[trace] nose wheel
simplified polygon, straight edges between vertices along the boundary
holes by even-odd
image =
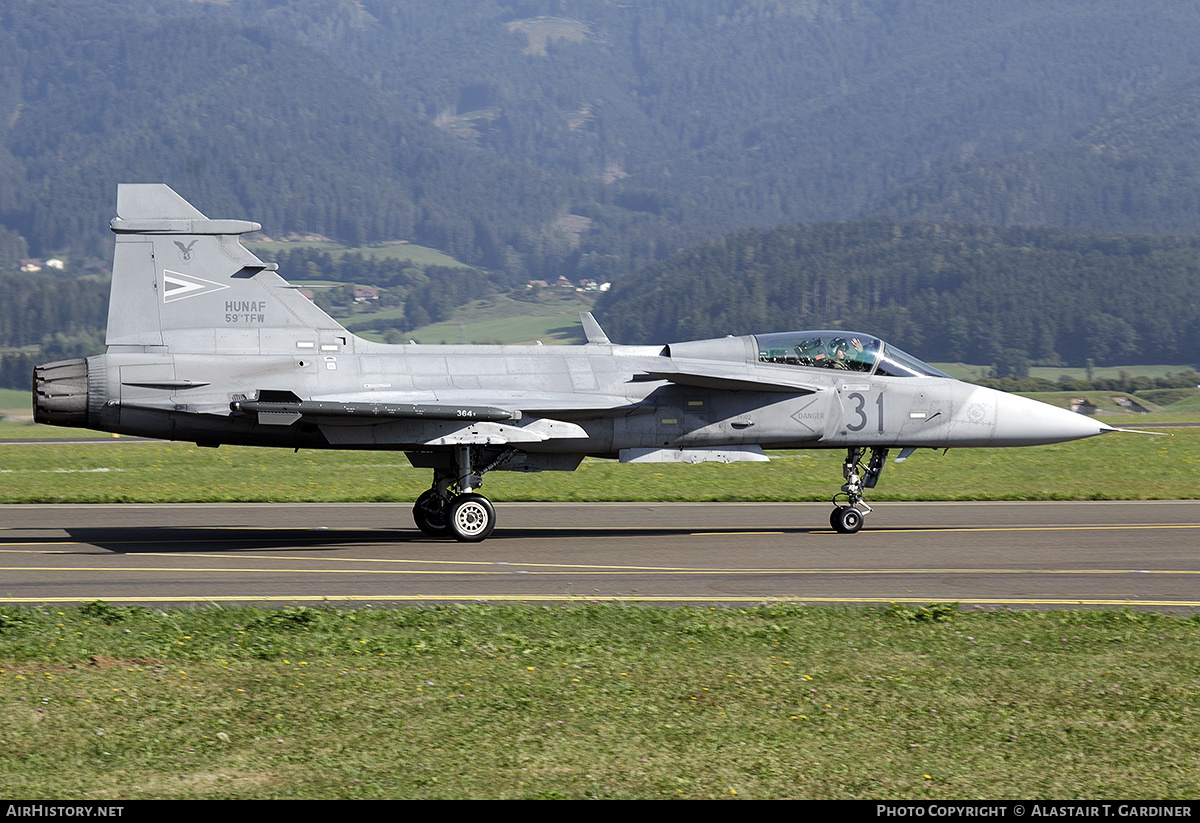
[[[836,507],[830,514],[830,525],[836,532],[844,534],[853,534],[860,530],[863,524],[865,513],[849,505]]]

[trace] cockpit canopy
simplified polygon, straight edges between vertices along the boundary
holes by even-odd
[[[901,377],[949,377],[942,372],[876,337],[844,331],[800,331],[757,335],[753,336],[757,344],[759,362],[832,369]]]

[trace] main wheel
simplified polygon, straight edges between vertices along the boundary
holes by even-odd
[[[831,516],[831,523],[837,532],[845,534],[855,533],[861,529],[864,521],[862,512],[851,506],[845,506],[835,509]]]
[[[448,517],[449,504],[445,497],[438,495],[434,489],[429,489],[419,496],[413,507],[413,518],[418,528],[424,533],[430,536],[438,537],[447,536],[451,532]]]
[[[495,513],[492,504],[482,495],[471,493],[458,495],[450,502],[448,518],[450,531],[456,539],[462,542],[480,542],[490,535],[495,525]]]

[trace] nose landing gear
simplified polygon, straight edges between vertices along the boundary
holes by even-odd
[[[843,465],[843,475],[846,482],[840,489],[846,498],[846,503],[839,502],[840,494],[834,497],[833,502],[835,507],[830,516],[830,525],[837,533],[850,534],[855,533],[861,529],[866,515],[873,510],[864,502],[864,489],[874,488],[885,463],[889,451],[885,448],[871,448],[869,459],[864,466],[863,459],[866,449],[859,447],[847,449],[847,455]]]

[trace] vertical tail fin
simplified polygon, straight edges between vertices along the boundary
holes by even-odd
[[[264,263],[240,244],[239,235],[262,228],[250,221],[209,219],[165,184],[119,184],[116,218],[109,224],[117,235],[106,341],[108,345],[184,353],[293,353],[301,340],[314,345],[318,338],[348,335],[341,326],[276,274],[274,265]]]

